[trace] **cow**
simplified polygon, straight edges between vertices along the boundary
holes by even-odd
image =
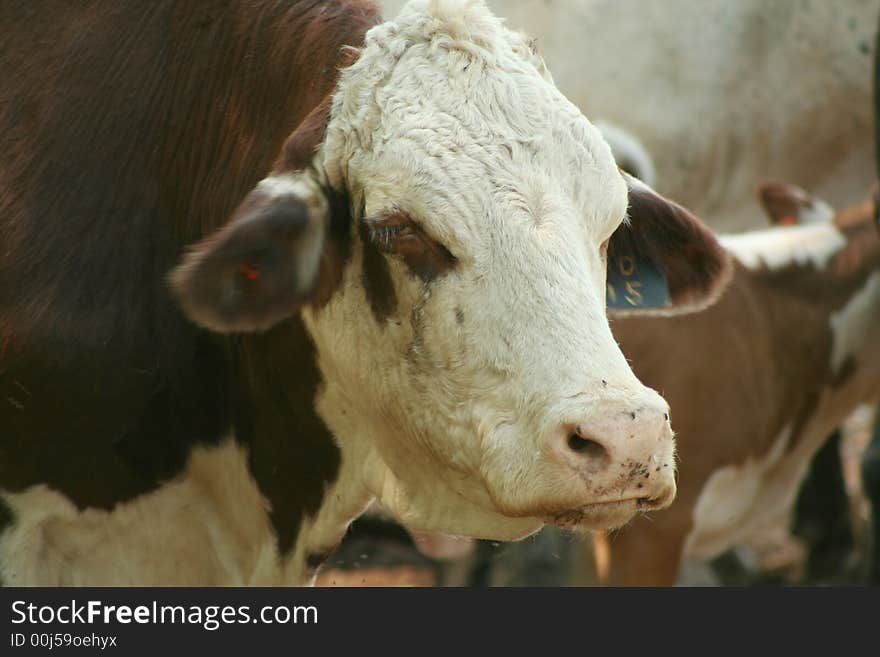
[[[841,430],[837,429],[831,436],[817,455],[810,469],[810,476],[804,483],[796,510],[794,533],[805,537],[809,544],[807,569],[810,576],[827,578],[840,572],[854,547],[855,537],[850,522],[849,498],[842,471],[844,467],[841,458]],[[873,585],[880,583],[880,543],[877,539],[880,514],[880,484],[877,477],[880,469],[880,423],[876,423],[872,437],[863,454],[860,466],[862,488],[871,508],[867,534],[866,564],[863,581]],[[791,185],[769,184],[761,187],[761,200],[772,222],[779,225],[822,222],[830,219],[834,211],[828,204]]]
[[[389,22],[367,0],[160,1],[141,5],[13,0],[0,7],[0,118],[3,152],[0,179],[0,577],[6,584],[307,584],[352,520],[374,499],[413,528],[512,541],[549,524],[599,529],[624,524],[638,512],[667,506],[675,496],[673,435],[664,398],[637,380],[612,336],[605,314],[607,259],[650,262],[666,291],[653,313],[694,311],[716,299],[730,276],[730,261],[712,234],[690,212],[621,174],[598,130],[559,92],[529,41],[507,29],[480,1],[414,0]]]
[[[639,138],[656,163],[657,190],[686,205],[718,231],[739,231],[762,226],[761,214],[753,190],[763,180],[783,180],[799,184],[839,207],[854,205],[876,180],[873,167],[872,57],[880,0],[850,0],[844,3],[752,0],[629,0],[490,0],[489,4],[514,28],[525,30],[535,37],[560,90],[591,117],[611,122]],[[402,0],[382,0],[388,9],[399,5]]]
[[[736,259],[732,283],[715,305],[681,323],[677,318],[622,318],[613,322],[613,332],[640,379],[662,391],[671,406],[680,460],[678,498],[671,508],[634,521],[624,529],[597,534],[597,564],[602,582],[613,585],[669,585],[675,582],[683,559],[707,561],[789,515],[810,460],[836,426],[860,404],[878,402],[880,390],[880,245],[871,201],[838,213],[832,221],[778,227],[720,238]],[[793,193],[787,206],[806,208]]]

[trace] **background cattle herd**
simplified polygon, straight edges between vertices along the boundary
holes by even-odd
[[[259,38],[235,40],[212,3],[163,3],[160,19],[126,22],[125,9],[72,8],[63,25],[50,17],[52,2],[9,2],[0,12],[0,141],[9,157],[0,166],[0,584],[248,584],[313,582],[320,586],[455,586],[880,585],[880,253],[877,55],[880,0],[484,0],[521,42],[495,27],[477,0],[377,0],[379,11],[402,27],[379,26],[367,0],[258,0],[235,17],[259,18]],[[530,85],[503,92],[564,118],[552,126],[554,139],[603,139],[621,170],[635,232],[642,206],[657,230],[651,248],[669,308],[649,309],[655,283],[631,278],[636,268],[608,233],[596,240],[607,268],[608,325],[629,369],[617,383],[619,362],[598,349],[589,393],[637,390],[601,418],[583,413],[566,425],[564,463],[592,486],[584,510],[612,489],[633,506],[622,527],[550,502],[525,495],[570,486],[559,470],[539,468],[550,449],[522,429],[563,394],[484,392],[545,373],[544,351],[520,371],[504,357],[529,341],[500,335],[466,385],[449,373],[471,354],[454,350],[500,315],[473,291],[499,271],[540,277],[511,232],[463,254],[457,226],[420,227],[410,213],[489,206],[481,190],[544,184],[501,160],[522,145],[535,168],[565,172],[577,163],[610,186],[593,142],[554,161],[523,127],[529,119],[468,87],[481,52],[497,52],[504,76],[526,61]],[[476,467],[460,442],[435,440],[446,423],[450,436],[467,424],[511,427],[497,445],[484,437]],[[537,235],[565,213],[556,195],[534,203],[520,188],[499,202],[539,215]],[[507,266],[485,267],[447,304],[442,285],[500,243]],[[195,59],[218,46],[203,72],[177,82],[177,43]],[[439,101],[412,92],[439,70],[449,78]],[[474,391],[474,416],[498,400],[505,411],[465,420],[460,390]],[[229,80],[217,98],[200,95],[199,75]],[[460,106],[497,121],[446,123]],[[139,549],[146,552],[115,567],[102,555]],[[451,182],[440,199],[420,196],[447,173]],[[599,130],[576,123],[556,88]],[[670,422],[676,440],[674,461],[661,448]],[[418,141],[433,128],[456,145]],[[583,309],[560,292],[559,314]],[[421,406],[441,396],[449,418]],[[30,33],[30,10],[52,47]],[[414,397],[384,406],[380,400],[400,390]],[[177,527],[197,525],[193,539],[181,539]],[[663,239],[674,240],[676,261],[665,256]],[[667,401],[633,387],[632,375]],[[369,439],[343,441],[369,424]],[[139,64],[161,67],[135,81]],[[568,252],[546,256],[564,270]],[[573,184],[588,199],[606,192]],[[504,439],[532,442],[515,452]]]

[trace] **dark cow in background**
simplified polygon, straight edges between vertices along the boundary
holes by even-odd
[[[0,579],[8,583],[238,583],[236,557],[208,549],[207,536],[163,547],[163,525],[194,524],[209,532],[210,504],[204,509],[198,500],[230,503],[240,490],[223,491],[238,466],[218,448],[233,431],[260,493],[252,502],[272,508],[270,521],[242,516],[216,519],[244,535],[271,534],[282,554],[291,551],[304,520],[321,508],[324,484],[338,477],[340,454],[310,402],[320,382],[309,337],[298,320],[273,333],[222,339],[194,327],[178,310],[167,291],[166,275],[176,264],[185,245],[220,227],[252,186],[271,168],[286,138],[335,87],[345,45],[361,46],[365,31],[380,19],[370,3],[201,2],[130,5],[87,2],[70,4],[6,2],[0,11],[0,120],[4,156],[0,176],[0,478],[5,519],[0,536]],[[129,568],[115,571],[100,550],[101,542],[115,543],[132,555]],[[306,166],[322,134],[303,134],[299,166]],[[180,485],[158,504],[137,503],[176,480]],[[130,524],[101,530],[114,511],[127,507]],[[174,505],[174,498],[192,495],[194,520]],[[187,467],[204,469],[205,481],[182,477]],[[152,555],[135,555],[126,543],[140,540]],[[44,552],[44,561],[30,565],[33,550]],[[168,564],[163,570],[149,563],[151,558]]]
[[[689,212],[621,176],[603,137],[557,89],[526,39],[508,30],[480,2],[416,1],[386,24],[371,3],[359,0],[275,0],[65,4],[14,0],[0,6],[0,565],[0,578],[10,584],[260,584],[305,582],[358,514],[375,498],[411,527],[502,539],[521,538],[547,523],[595,529],[621,525],[638,512],[668,505],[675,495],[673,440],[665,400],[636,379],[612,337],[605,314],[606,257],[629,258],[663,272],[672,311],[699,308],[718,296],[730,263],[713,237]]]

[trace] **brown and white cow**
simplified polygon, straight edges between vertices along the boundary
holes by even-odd
[[[806,217],[808,223],[721,237],[721,242],[735,257],[734,279],[716,304],[682,322],[677,318],[624,318],[612,322],[613,332],[641,380],[661,391],[671,405],[678,449],[679,488],[676,502],[668,509],[637,520],[616,532],[599,535],[597,558],[601,579],[611,585],[667,585],[675,582],[681,559],[707,560],[789,516],[810,459],[834,428],[861,404],[880,399],[880,242],[874,221],[872,202],[838,213],[832,223],[828,206],[789,187],[774,185],[763,188],[762,199],[769,212],[786,225],[785,217]]]
[[[548,522],[597,528],[622,525],[639,511],[664,507],[675,495],[673,440],[664,399],[637,380],[613,339],[605,315],[606,249],[621,257],[650,258],[665,273],[673,306],[693,308],[714,296],[730,267],[714,237],[687,212],[644,187],[629,190],[599,132],[553,86],[540,59],[479,2],[456,0],[413,1],[394,21],[382,23],[370,2],[251,0],[239,2],[55,3],[20,0],[0,8],[0,119],[3,155],[0,176],[0,578],[12,584],[189,584],[302,582],[374,497],[412,528],[503,539],[525,536]]]

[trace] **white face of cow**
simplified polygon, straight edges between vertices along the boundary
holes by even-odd
[[[724,268],[713,241],[686,212],[643,187],[630,192],[599,132],[558,92],[523,39],[505,29],[481,4],[470,2],[413,2],[395,20],[372,29],[356,63],[342,73],[324,140],[309,171],[275,173],[252,193],[226,228],[192,252],[173,279],[182,304],[193,320],[220,330],[262,329],[295,311],[314,289],[327,285],[318,255],[327,251],[333,222],[327,189],[344,190],[352,213],[349,253],[330,299],[300,311],[315,342],[324,383],[317,407],[350,461],[357,459],[369,490],[410,527],[504,539],[525,535],[545,522],[601,528],[623,524],[639,510],[665,506],[674,498],[674,444],[664,399],[638,382],[612,337],[606,317],[606,251],[629,209],[633,220],[619,249],[652,242],[652,225],[668,244],[653,249],[654,259],[667,267],[673,301],[701,299]],[[238,271],[228,262],[260,239],[282,240],[283,281],[274,283],[264,274],[280,256],[263,263],[263,292],[227,272]],[[687,263],[670,263],[686,241],[693,248]],[[712,273],[701,281],[695,270]]]

